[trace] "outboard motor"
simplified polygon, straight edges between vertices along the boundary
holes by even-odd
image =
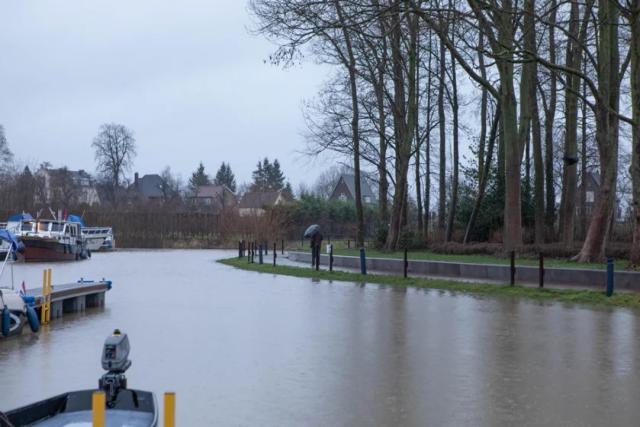
[[[105,341],[101,360],[103,369],[107,371],[99,381],[99,388],[105,392],[106,402],[108,407],[114,407],[119,391],[127,388],[127,381],[124,373],[130,367],[132,362],[128,359],[130,348],[129,342],[127,334],[122,334],[117,328],[112,335],[108,337]]]

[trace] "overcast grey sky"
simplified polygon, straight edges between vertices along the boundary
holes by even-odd
[[[192,0],[170,1],[146,0],[3,0],[0,4],[0,123],[4,125],[11,149],[19,161],[34,164],[49,160],[53,165],[94,171],[95,163],[90,143],[103,122],[119,122],[134,130],[138,146],[138,154],[133,172],[157,173],[168,164],[186,180],[201,159],[211,175],[222,161],[230,162],[239,183],[248,180],[257,160],[266,156],[277,157],[295,189],[300,181],[311,183],[327,164],[311,163],[295,151],[305,147],[301,134],[305,130],[301,112],[302,100],[313,97],[327,72],[311,62],[285,70],[263,62],[274,49],[272,44],[248,32],[251,22],[245,0]]]

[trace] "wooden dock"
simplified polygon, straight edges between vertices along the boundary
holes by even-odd
[[[64,313],[83,312],[86,308],[99,307],[103,307],[105,303],[105,293],[112,288],[112,282],[107,280],[93,281],[82,280],[74,283],[58,284],[52,286],[51,294],[50,315],[51,319],[61,318]],[[34,307],[40,310],[43,302],[42,289],[27,289],[26,296],[34,298]]]

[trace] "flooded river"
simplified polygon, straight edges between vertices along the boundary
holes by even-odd
[[[53,265],[53,284],[82,278],[106,278],[114,281],[104,309],[94,309],[56,321],[36,336],[26,331],[18,339],[0,340],[0,409],[5,410],[68,390],[96,386],[100,374],[100,350],[105,337],[116,327],[130,334],[133,365],[127,374],[130,386],[155,391],[160,399],[163,391],[176,391],[178,426],[464,426],[565,426],[640,425],[640,316],[625,310],[591,309],[547,303],[457,295],[436,291],[392,289],[373,285],[321,282],[240,271],[215,263],[215,259],[233,254],[220,251],[136,251],[94,255],[91,261]],[[16,284],[25,278],[29,287],[41,286],[42,265],[15,265],[14,273]]]

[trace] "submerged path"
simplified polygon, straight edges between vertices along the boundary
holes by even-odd
[[[177,425],[344,426],[441,426],[634,425],[640,417],[640,407],[635,401],[640,392],[640,316],[627,309],[595,308],[516,298],[497,298],[441,291],[300,278],[244,271],[216,263],[216,259],[234,256],[232,251],[126,251],[95,255],[90,262],[54,265],[54,281],[69,281],[84,277],[108,278],[118,284],[107,294],[107,307],[64,318],[37,336],[26,334],[17,339],[0,342],[0,409],[4,410],[69,389],[92,387],[101,373],[99,358],[103,338],[116,326],[130,334],[133,365],[127,375],[131,386],[161,393],[167,390],[177,391]],[[15,277],[40,278],[42,266],[21,266],[15,270]]]

